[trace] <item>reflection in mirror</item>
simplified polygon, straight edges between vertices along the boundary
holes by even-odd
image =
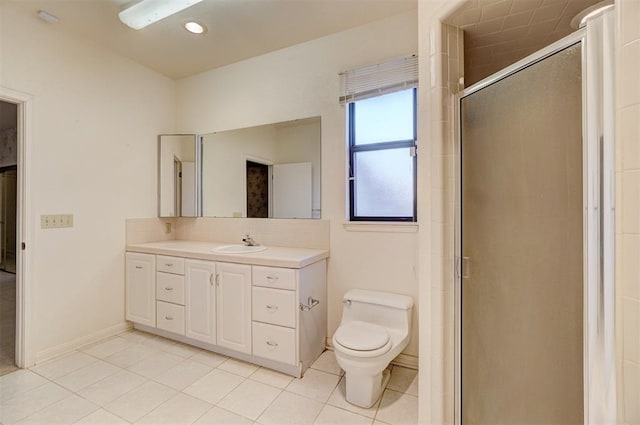
[[[198,215],[197,200],[197,147],[195,135],[159,135],[158,149],[159,217],[194,217]]]
[[[319,116],[305,119],[202,135],[202,215],[208,217],[312,218],[321,218],[320,181],[320,135],[321,121]]]

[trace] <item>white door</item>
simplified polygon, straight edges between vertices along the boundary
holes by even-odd
[[[126,253],[126,319],[137,323],[154,327],[156,326],[156,319],[155,280],[156,266],[155,255],[136,253]]]
[[[216,264],[209,261],[185,260],[185,311],[186,315],[185,336],[201,341],[213,344],[216,344],[216,313],[215,309],[216,305],[215,274]]]
[[[292,163],[290,164],[281,164],[273,165],[272,171],[273,187],[273,218],[312,218],[312,163]]]
[[[251,266],[245,265],[217,263],[217,274],[217,345],[246,353],[251,353]]]

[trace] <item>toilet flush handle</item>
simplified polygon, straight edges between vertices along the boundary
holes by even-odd
[[[343,299],[343,303],[350,307],[352,302],[353,301],[349,299],[345,299],[344,301]]]

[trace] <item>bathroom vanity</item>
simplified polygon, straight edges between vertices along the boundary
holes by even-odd
[[[260,252],[227,254],[219,251],[225,244],[177,240],[127,245],[126,257],[126,319],[133,322],[135,328],[300,377],[325,348],[327,311],[326,306],[326,250],[277,247],[270,247]]]

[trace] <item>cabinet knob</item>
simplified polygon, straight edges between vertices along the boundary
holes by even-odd
[[[271,283],[278,281],[278,276],[272,276],[270,275],[265,278]]]
[[[166,263],[166,265],[165,263],[166,267],[171,267],[174,265],[171,263]]]
[[[135,266],[136,269],[143,269],[143,266]]]
[[[165,290],[167,291],[171,291],[174,289],[171,287],[165,287]]]
[[[169,321],[173,320],[173,317],[171,316],[165,316],[165,319]]]
[[[276,305],[266,305],[266,309],[270,312],[276,312],[278,310],[278,306]]]

